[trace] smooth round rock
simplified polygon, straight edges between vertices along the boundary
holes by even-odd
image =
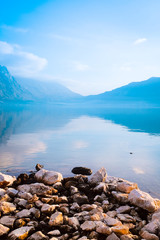
[[[91,175],[92,174],[92,170],[88,168],[84,167],[76,167],[72,169],[72,173],[77,174],[87,175]]]

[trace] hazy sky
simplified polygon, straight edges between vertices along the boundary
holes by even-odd
[[[11,73],[15,76],[30,77],[45,80],[56,80],[73,90],[84,95],[103,92],[126,84],[133,81],[141,81],[153,76],[160,76],[160,0],[29,0],[25,1],[19,0],[6,0],[1,2],[0,13],[0,64],[7,66]]]

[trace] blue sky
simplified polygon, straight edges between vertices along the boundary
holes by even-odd
[[[113,89],[133,81],[141,81],[153,76],[160,76],[160,0],[111,0],[47,0],[30,0],[26,1],[16,0],[7,0],[1,2],[0,15],[0,64],[7,66],[11,73],[16,76],[39,79],[45,81],[57,81],[75,91],[84,95],[92,94],[96,94]]]

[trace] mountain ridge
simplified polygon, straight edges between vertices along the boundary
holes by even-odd
[[[57,103],[79,103],[83,104],[88,103],[103,103],[107,104],[114,103],[118,104],[121,103],[131,103],[141,102],[142,104],[146,102],[152,103],[156,103],[160,104],[160,77],[152,77],[146,80],[139,82],[132,82],[128,84],[118,88],[96,95],[82,96],[70,90],[64,86],[56,82],[52,82],[42,81],[31,79],[16,77],[18,78],[13,78],[5,66],[0,66],[0,102],[36,102],[40,102],[44,103],[48,102]]]
[[[40,81],[32,79],[22,78],[19,77],[15,78],[9,73],[8,69],[4,66],[0,66],[0,101],[3,102],[17,102],[22,101],[27,102],[25,101],[34,102],[59,102],[72,101],[81,98],[81,95],[73,92],[64,86],[56,82],[52,82]]]

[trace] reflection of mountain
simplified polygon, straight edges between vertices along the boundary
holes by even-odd
[[[116,124],[119,124],[124,126],[128,128],[129,130],[137,132],[145,132],[151,134],[160,134],[160,108],[154,108],[138,109],[132,108],[134,109],[123,108],[125,109],[116,109],[106,108],[108,109],[101,108],[97,108],[96,110],[95,108],[93,112],[91,109],[89,115],[97,116],[106,120],[110,120]]]
[[[64,107],[54,106],[54,107],[49,105],[44,107],[40,105],[3,105],[3,108],[1,105],[0,114],[0,141],[1,143],[5,143],[10,137],[13,134],[23,133],[34,132],[42,130],[46,130],[60,128],[67,124],[70,120],[71,119],[77,116],[76,113],[74,113],[70,110]]]
[[[97,107],[91,108],[92,107],[78,108],[68,107],[67,105],[61,106],[57,105],[53,106],[49,105],[47,106],[37,105],[25,105],[13,106],[5,105],[1,108],[0,113],[0,142],[5,143],[9,139],[12,134],[26,133],[37,132],[41,130],[53,130],[65,126],[71,119],[81,117],[79,116],[85,115],[93,117],[98,117],[106,120],[110,120],[116,124],[119,124],[125,126],[132,131],[140,131],[145,132],[151,134],[160,134],[160,108],[146,109],[121,109],[101,108]]]

